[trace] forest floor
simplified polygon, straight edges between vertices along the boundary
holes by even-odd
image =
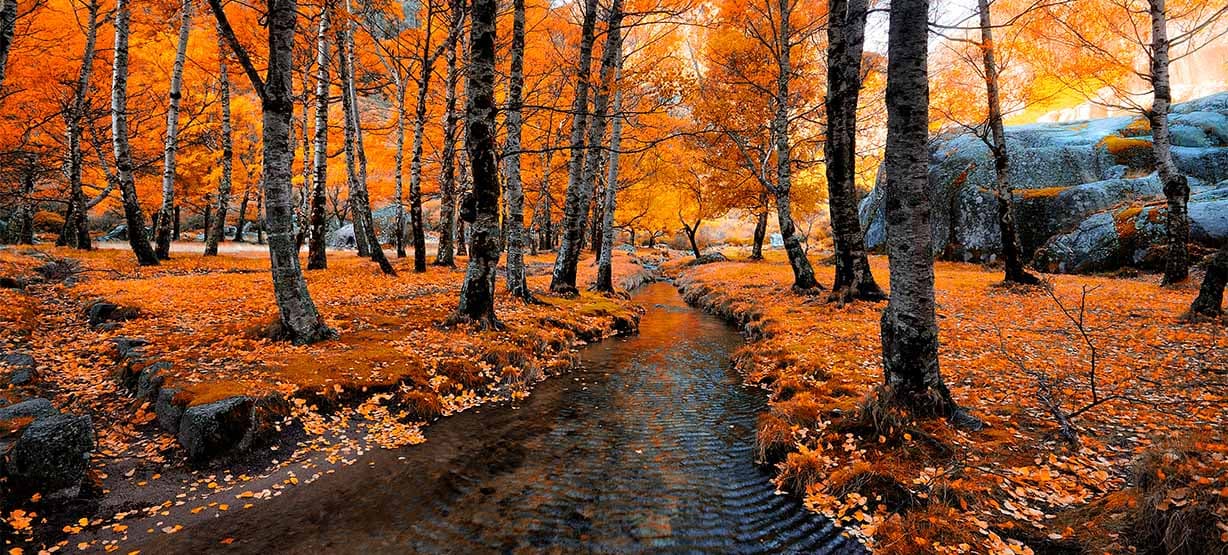
[[[328,324],[340,332],[340,339],[306,347],[262,339],[259,332],[276,316],[267,258],[245,254],[209,258],[182,252],[157,267],[140,268],[126,250],[74,251],[47,247],[0,248],[0,277],[14,278],[22,288],[0,288],[0,350],[28,351],[37,362],[38,377],[33,384],[0,389],[7,403],[44,396],[62,411],[92,415],[98,440],[83,500],[56,504],[35,496],[1,508],[6,550],[23,546],[28,553],[69,548],[115,550],[126,535],[125,517],[157,515],[222,491],[237,491],[245,506],[311,479],[339,464],[350,464],[366,450],[423,442],[421,427],[431,420],[494,400],[524,397],[535,382],[573,366],[577,347],[634,328],[642,311],[629,301],[585,292],[573,299],[546,295],[553,255],[529,257],[530,282],[542,304],[500,300],[497,310],[506,330],[477,332],[439,325],[455,308],[466,259],[458,259],[458,269],[429,266],[427,273],[413,273],[411,259],[393,260],[399,276],[385,277],[374,264],[349,252],[330,252],[328,270],[306,272],[309,287]],[[115,379],[118,368],[114,338],[144,338],[146,359],[170,362],[164,386],[181,390],[174,399],[190,407],[238,395],[258,398],[271,393],[289,400],[291,416],[278,424],[281,436],[259,450],[220,463],[188,465],[174,436],[160,429],[150,403],[137,400]],[[137,317],[95,330],[87,324],[86,307],[97,298],[137,310]],[[633,257],[619,250],[615,258],[615,283],[629,289],[652,277]],[[581,261],[578,283],[590,283],[596,271],[590,255]],[[228,504],[212,502],[198,509],[229,510]],[[167,522],[163,532],[173,533],[176,524]],[[318,472],[304,476],[302,468],[318,468]],[[300,462],[297,476],[288,466]]]
[[[1119,553],[1139,548],[1143,552],[1224,553],[1228,546],[1228,410],[1224,410],[1228,380],[1228,339],[1223,322],[1187,322],[1183,317],[1199,282],[1160,289],[1157,276],[1045,276],[1048,287],[1003,287],[1000,271],[970,264],[937,262],[936,279],[941,369],[956,399],[989,426],[981,432],[958,432],[940,420],[917,421],[873,402],[871,393],[881,381],[879,321],[884,302],[836,306],[821,295],[802,299],[790,292],[791,271],[782,254],[774,252],[763,262],[733,261],[697,266],[669,264],[687,301],[739,324],[751,341],[734,356],[745,379],[770,391],[770,410],[759,419],[759,457],[778,466],[777,487],[803,495],[808,506],[852,528],[880,553]],[[888,279],[885,257],[872,257],[875,276],[884,289]],[[1074,440],[1062,437],[1058,414],[1070,421]],[[831,283],[833,267],[817,265],[820,282]]]

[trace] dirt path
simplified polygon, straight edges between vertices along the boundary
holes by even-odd
[[[142,553],[199,552],[294,553],[577,553],[680,552],[753,553],[860,553],[862,548],[791,499],[775,494],[765,471],[752,464],[755,417],[765,406],[762,393],[742,386],[729,365],[729,354],[742,340],[730,327],[683,304],[669,284],[652,284],[636,297],[649,308],[638,335],[608,340],[583,351],[584,369],[541,383],[523,404],[485,407],[448,418],[427,428],[427,444],[397,450],[372,452],[353,465],[246,510],[230,512],[169,535],[157,534],[138,547]]]

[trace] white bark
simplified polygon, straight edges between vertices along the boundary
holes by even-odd
[[[162,176],[162,203],[158,220],[158,229],[154,231],[157,245],[155,252],[160,259],[169,259],[169,251],[174,220],[176,157],[178,148],[179,116],[181,100],[183,74],[192,21],[192,0],[183,0],[176,55],[173,66],[168,97],[166,132],[164,151],[164,166]]]

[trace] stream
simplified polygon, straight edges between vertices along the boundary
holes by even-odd
[[[864,553],[864,549],[823,518],[807,511],[795,499],[774,493],[769,471],[753,463],[756,416],[765,409],[765,393],[742,385],[729,356],[743,341],[733,326],[685,305],[671,284],[654,282],[640,289],[634,298],[648,309],[636,335],[608,339],[581,350],[582,368],[538,384],[525,401],[478,407],[425,427],[426,444],[368,453],[357,463],[270,500],[185,528],[177,534],[150,537],[140,552],[343,553]]]

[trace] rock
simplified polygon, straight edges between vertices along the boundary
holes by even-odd
[[[729,260],[720,251],[705,253],[686,264],[689,266],[694,266],[726,261]]]
[[[184,412],[183,403],[177,402],[175,398],[180,391],[179,389],[163,387],[158,391],[154,405],[155,415],[160,426],[164,431],[174,434],[178,432]]]
[[[189,460],[200,461],[239,451],[247,450],[277,433],[281,422],[289,413],[289,404],[280,395],[271,395],[254,399],[247,396],[236,396],[206,404],[189,407],[185,410],[179,424],[177,440],[186,449]]]
[[[9,353],[0,357],[0,363],[8,368],[8,383],[11,385],[26,385],[32,383],[36,378],[36,365],[35,361],[31,355],[24,353]]]
[[[1043,271],[1067,273],[1081,273],[1110,271],[1126,266],[1157,271],[1162,270],[1166,240],[1164,225],[1167,209],[1163,201],[1137,201],[1126,206],[1096,213],[1080,222],[1070,231],[1054,234],[1034,255],[1033,264]],[[1192,195],[1188,204],[1191,241],[1209,247],[1216,248],[1228,242],[1228,183],[1224,187],[1208,190]]]
[[[177,439],[186,450],[189,460],[199,461],[210,458],[226,452],[238,446],[243,440],[251,423],[253,400],[245,396],[237,396],[206,404],[190,407],[185,410],[180,421]]]
[[[10,484],[22,489],[39,492],[49,499],[74,497],[78,494],[88,466],[90,453],[94,448],[94,431],[90,417],[71,415],[54,415],[37,420],[24,429],[5,457],[5,467]]]
[[[280,423],[290,415],[290,405],[285,398],[279,395],[273,394],[258,398],[255,400],[248,430],[238,448],[245,450],[271,438],[280,432]]]
[[[1006,128],[1017,226],[1022,250],[1040,268],[1069,272],[1100,271],[1148,263],[1158,254],[1150,223],[1162,220],[1163,190],[1154,172],[1149,125],[1141,118],[1126,116],[1081,122],[1033,124]],[[948,259],[983,262],[996,260],[1001,246],[996,216],[993,164],[987,147],[979,138],[964,134],[936,136],[930,147],[929,193],[933,203],[932,220],[935,254]],[[1228,92],[1174,106],[1172,118],[1174,162],[1191,183],[1191,241],[1213,249],[1228,240],[1228,213],[1224,212],[1228,186]],[[859,211],[869,249],[883,248],[886,238],[880,186],[861,202]],[[1130,237],[1120,238],[1109,220],[1118,220],[1123,209],[1147,217]],[[1158,204],[1159,215],[1146,207]]]
[[[32,418],[36,420],[60,414],[59,412],[52,404],[49,400],[41,398],[34,398],[1,408],[0,409],[0,421],[18,418]]]
[[[120,337],[116,337],[111,340],[116,349],[116,358],[119,360],[136,357],[141,354],[141,348],[149,344],[147,340],[139,338]]]
[[[125,307],[109,302],[102,300],[98,300],[93,302],[86,306],[85,313],[90,327],[97,329],[103,324],[109,322],[115,322],[131,320],[139,316],[139,309],[131,307]]]
[[[161,372],[172,367],[171,363],[164,361],[158,361],[141,370],[137,377],[136,381],[135,396],[140,399],[152,402],[156,402],[160,390],[165,380]]]
[[[329,247],[340,249],[351,249],[356,248],[357,243],[354,228],[352,224],[348,224],[326,234],[326,242]]]

